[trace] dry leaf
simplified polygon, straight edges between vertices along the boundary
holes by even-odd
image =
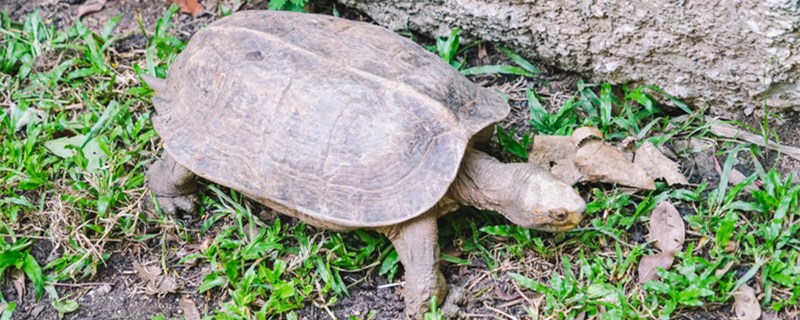
[[[21,110],[17,105],[12,103],[8,110],[8,112],[12,121],[16,121],[15,126],[15,131],[18,131],[30,125],[34,125],[42,122],[46,118],[47,114],[44,110],[38,109],[33,107],[29,107],[25,110]]]
[[[688,184],[687,180],[680,170],[678,164],[674,162],[665,156],[649,142],[646,142],[636,151],[634,163],[638,166],[643,169],[652,177],[656,179],[661,178],[665,179],[670,186],[677,184],[684,185]]]
[[[171,0],[173,3],[178,4],[180,8],[182,13],[186,13],[191,15],[196,18],[198,15],[202,14],[204,10],[203,6],[198,3],[198,0]]]
[[[762,320],[782,320],[776,313],[769,311],[767,312],[762,312],[761,319]]]
[[[586,141],[578,149],[575,160],[575,165],[588,181],[613,183],[648,190],[655,190],[655,185],[653,179],[649,177],[645,171],[626,159],[625,155],[618,150],[599,140]]]
[[[737,289],[737,290],[734,294],[734,310],[739,320],[758,320],[761,316],[761,311],[759,303],[752,288],[745,284],[744,284]]]
[[[109,284],[104,284],[99,287],[95,289],[95,294],[100,295],[105,295],[111,292],[112,288],[113,287]]]
[[[720,277],[726,274],[735,263],[735,261],[734,260],[730,260],[722,269],[719,269],[715,271],[715,276]]]
[[[534,164],[549,171],[559,180],[569,185],[573,185],[583,178],[583,174],[580,173],[574,163],[577,148],[570,137],[562,136],[557,136],[535,135],[532,148],[529,154],[529,163]]]
[[[13,269],[11,272],[11,276],[12,282],[17,294],[18,301],[23,301],[26,294],[25,279],[25,275],[23,271],[19,269]]]
[[[731,253],[735,252],[738,248],[738,242],[733,240],[730,240],[726,246],[724,250],[727,253]]]
[[[729,180],[728,180],[730,185],[736,185],[744,181],[747,177],[742,173],[738,169],[732,168],[729,176]],[[756,191],[760,188],[755,184],[760,181],[756,181],[744,187],[744,190],[751,192]]]
[[[162,270],[155,264],[144,266],[138,262],[134,261],[134,268],[137,275],[143,280],[145,287],[145,293],[152,295],[157,294],[162,294],[174,292],[179,288],[174,278],[168,275],[162,275]]]
[[[83,5],[79,6],[77,13],[77,18],[79,19],[85,15],[100,11],[106,5],[106,0],[87,0]]]
[[[645,283],[652,280],[657,280],[658,278],[657,268],[668,269],[670,268],[674,260],[674,253],[660,253],[660,254],[644,256],[639,263],[638,269],[639,283]]]
[[[616,145],[616,148],[622,152],[625,156],[628,161],[633,162],[634,158],[634,154],[636,151],[636,141],[637,141],[636,137],[627,137]]]
[[[196,305],[190,297],[186,295],[181,295],[178,302],[179,306],[183,312],[184,318],[186,320],[199,320],[202,318],[198,310]]]
[[[574,130],[571,137],[576,146],[588,138],[594,137],[596,138],[603,139],[603,135],[602,131],[597,128],[593,127],[581,127]]]
[[[664,253],[674,253],[680,250],[685,240],[685,225],[680,215],[675,207],[669,201],[662,201],[653,211],[651,215],[649,227],[649,236],[651,241],[655,241],[654,245]]]

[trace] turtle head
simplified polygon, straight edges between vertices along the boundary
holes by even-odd
[[[565,231],[575,228],[582,220],[586,205],[582,197],[570,186],[558,180],[547,171],[531,165],[519,164],[526,167],[521,170],[522,181],[515,201],[507,201],[503,207],[497,210],[515,224],[528,228],[551,232],[558,232]]]
[[[471,150],[466,156],[459,175],[451,187],[451,194],[456,201],[482,209],[496,211],[517,225],[527,228],[551,232],[561,232],[575,228],[581,221],[586,204],[582,197],[570,186],[560,181],[547,171],[531,164],[505,164],[486,154]]]

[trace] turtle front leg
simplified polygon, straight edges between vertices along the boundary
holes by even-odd
[[[146,179],[148,187],[156,196],[162,211],[168,214],[174,214],[179,210],[189,213],[193,213],[196,208],[196,204],[199,202],[195,194],[198,188],[198,185],[195,179],[195,174],[179,164],[168,154],[164,153],[161,159],[156,161],[148,170],[146,174]]]
[[[440,304],[448,292],[446,281],[439,268],[439,254],[437,220],[438,215],[428,212],[417,218],[400,225],[379,230],[389,238],[394,246],[404,267],[405,275],[404,297],[406,306],[405,311],[409,318],[416,319],[422,319],[424,314],[429,308],[429,303],[434,294]]]

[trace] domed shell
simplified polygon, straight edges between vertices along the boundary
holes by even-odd
[[[509,107],[498,94],[474,84],[439,58],[411,41],[380,27],[321,15],[268,11],[244,11],[219,20],[195,35],[169,71],[165,87],[153,98],[157,113],[153,118],[155,128],[164,140],[165,148],[177,162],[204,178],[240,191],[259,200],[277,204],[318,221],[343,227],[376,227],[396,224],[419,216],[441,199],[454,179],[470,137],[508,114]]]

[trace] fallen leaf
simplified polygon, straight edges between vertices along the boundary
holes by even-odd
[[[719,269],[715,271],[715,276],[720,277],[726,274],[735,263],[735,261],[734,260],[730,260],[722,269]]]
[[[603,135],[602,131],[597,128],[593,127],[581,127],[574,130],[571,137],[572,141],[577,145],[579,144],[588,138],[594,137],[595,138],[603,139]]]
[[[112,288],[113,287],[109,284],[104,284],[95,289],[95,294],[100,295],[105,295],[111,292]]]
[[[747,179],[745,175],[738,170],[733,167],[729,175],[729,180],[728,180],[730,185],[737,185]],[[759,181],[750,184],[744,187],[744,190],[751,192],[756,191],[760,188],[755,184]]]
[[[8,111],[10,118],[14,123],[15,127],[15,131],[18,131],[29,125],[34,125],[42,122],[47,114],[44,110],[39,109],[31,107],[26,108],[28,109],[23,110],[13,103],[8,109]]]
[[[91,172],[96,172],[102,166],[102,162],[107,158],[106,154],[101,148],[96,140],[92,139],[87,142],[86,141],[86,135],[78,135],[70,137],[65,137],[51,140],[44,143],[44,147],[56,155],[63,158],[69,158],[75,155],[77,150],[86,142],[82,150],[84,156],[88,161],[87,167],[86,169]]]
[[[734,310],[739,320],[756,320],[760,318],[762,312],[758,301],[752,288],[745,284],[742,284],[734,294]]]
[[[679,169],[679,165],[665,156],[650,142],[645,142],[635,153],[634,164],[645,170],[651,177],[656,179],[663,178],[671,186],[676,184],[683,185],[687,185],[688,181]]]
[[[186,13],[191,15],[196,18],[198,15],[202,14],[204,10],[203,6],[198,3],[198,0],[170,0],[176,4],[180,7],[182,13]]]
[[[196,305],[190,297],[186,295],[181,295],[178,302],[179,306],[183,312],[184,318],[186,320],[200,320],[201,316],[198,310]]]
[[[777,314],[773,312],[769,311],[770,312],[762,312],[761,319],[762,320],[781,320],[781,318],[777,316]]]
[[[79,19],[85,15],[100,11],[106,5],[106,0],[87,0],[83,5],[79,6],[77,13],[77,18]]]
[[[168,275],[162,275],[162,270],[155,264],[143,265],[136,261],[134,261],[134,269],[137,275],[143,280],[145,288],[145,293],[150,295],[172,293],[178,289],[178,286],[174,278]]]
[[[478,46],[477,53],[478,60],[483,61],[487,60],[488,54],[486,49],[486,45],[484,43],[480,43]]]
[[[645,171],[626,159],[624,154],[602,141],[596,140],[586,141],[579,147],[575,156],[575,166],[589,181],[613,183],[648,190],[655,190],[655,184],[653,180]]]
[[[731,253],[735,252],[738,248],[739,245],[737,241],[731,240],[730,240],[726,246],[724,250],[727,253]]]
[[[17,269],[13,269],[11,272],[11,276],[12,282],[17,294],[18,301],[24,301],[26,293],[25,280],[25,275],[23,270]]]
[[[674,253],[680,250],[685,240],[685,225],[680,215],[675,207],[669,201],[662,201],[653,211],[651,215],[649,227],[649,235],[650,241],[655,241],[654,246],[664,253]]]
[[[633,162],[634,158],[634,154],[637,148],[636,145],[637,137],[627,137],[617,144],[616,147],[625,156],[628,161]]]
[[[583,174],[579,172],[574,162],[577,149],[576,145],[570,137],[563,136],[535,135],[532,148],[529,153],[528,162],[550,171],[557,179],[569,185],[573,185],[583,179]]]
[[[670,268],[674,260],[674,253],[660,253],[660,254],[644,256],[639,263],[638,269],[639,283],[645,283],[652,280],[657,280],[659,277],[657,272],[657,268],[668,269]]]

